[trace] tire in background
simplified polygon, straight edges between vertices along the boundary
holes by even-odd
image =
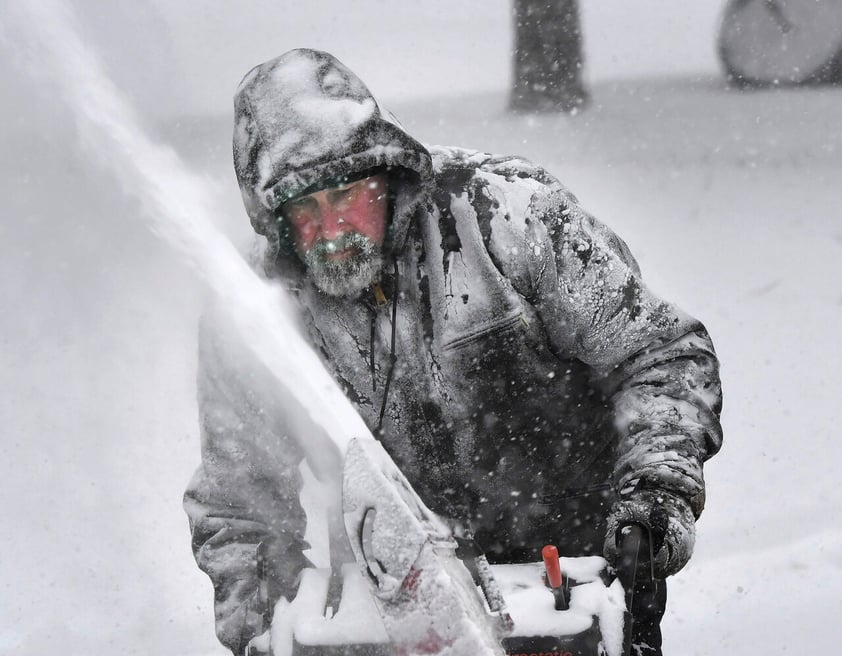
[[[729,80],[740,86],[770,86],[831,83],[842,84],[842,0],[728,0],[724,8],[718,36],[718,54]]]

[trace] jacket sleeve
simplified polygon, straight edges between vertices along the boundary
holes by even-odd
[[[722,435],[720,423],[721,395],[717,356],[704,326],[672,304],[659,299],[643,284],[638,266],[622,240],[579,207],[574,197],[540,168],[539,175],[528,178],[534,189],[522,218],[512,211],[491,226],[498,235],[491,240],[492,255],[501,262],[501,268],[539,312],[552,346],[559,353],[579,359],[593,368],[595,382],[612,401],[618,440],[613,477],[620,494],[632,489],[651,488],[676,494],[687,502],[696,518],[704,507],[703,463],[720,449]],[[513,257],[510,252],[528,255]]]
[[[204,317],[200,331],[198,397],[202,450],[202,460],[185,493],[184,506],[190,521],[193,551],[199,567],[209,575],[214,587],[216,631],[221,642],[238,656],[252,637],[267,628],[272,606],[282,595],[290,599],[295,595],[300,571],[310,564],[301,551],[307,547],[303,537],[306,521],[298,496],[301,483],[298,465],[301,459],[293,442],[286,434],[279,412],[262,398],[260,372],[245,349],[237,346],[237,340],[223,335],[218,322]]]

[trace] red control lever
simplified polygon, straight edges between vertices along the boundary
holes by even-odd
[[[562,586],[562,576],[557,548],[553,545],[545,545],[542,550],[542,556],[546,570],[548,581],[551,588],[558,588]]]
[[[545,545],[542,550],[542,556],[544,563],[547,576],[547,581],[552,590],[555,601],[555,610],[565,610],[569,607],[568,599],[563,586],[563,578],[561,570],[557,548],[553,545]]]

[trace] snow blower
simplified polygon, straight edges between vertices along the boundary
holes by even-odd
[[[378,442],[367,440],[353,442],[347,453],[343,489],[343,509],[346,530],[356,562],[304,570],[295,600],[276,606],[271,627],[271,656],[629,656],[633,618],[626,608],[632,608],[634,583],[651,576],[649,544],[647,532],[636,524],[621,529],[621,555],[616,572],[600,557],[559,558],[556,548],[550,544],[542,550],[543,561],[521,564],[489,564],[468,539],[455,535],[420,499]]]

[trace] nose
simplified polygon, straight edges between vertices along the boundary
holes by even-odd
[[[320,231],[322,238],[329,240],[334,239],[348,230],[341,213],[331,203],[323,203],[319,205],[320,217]]]

